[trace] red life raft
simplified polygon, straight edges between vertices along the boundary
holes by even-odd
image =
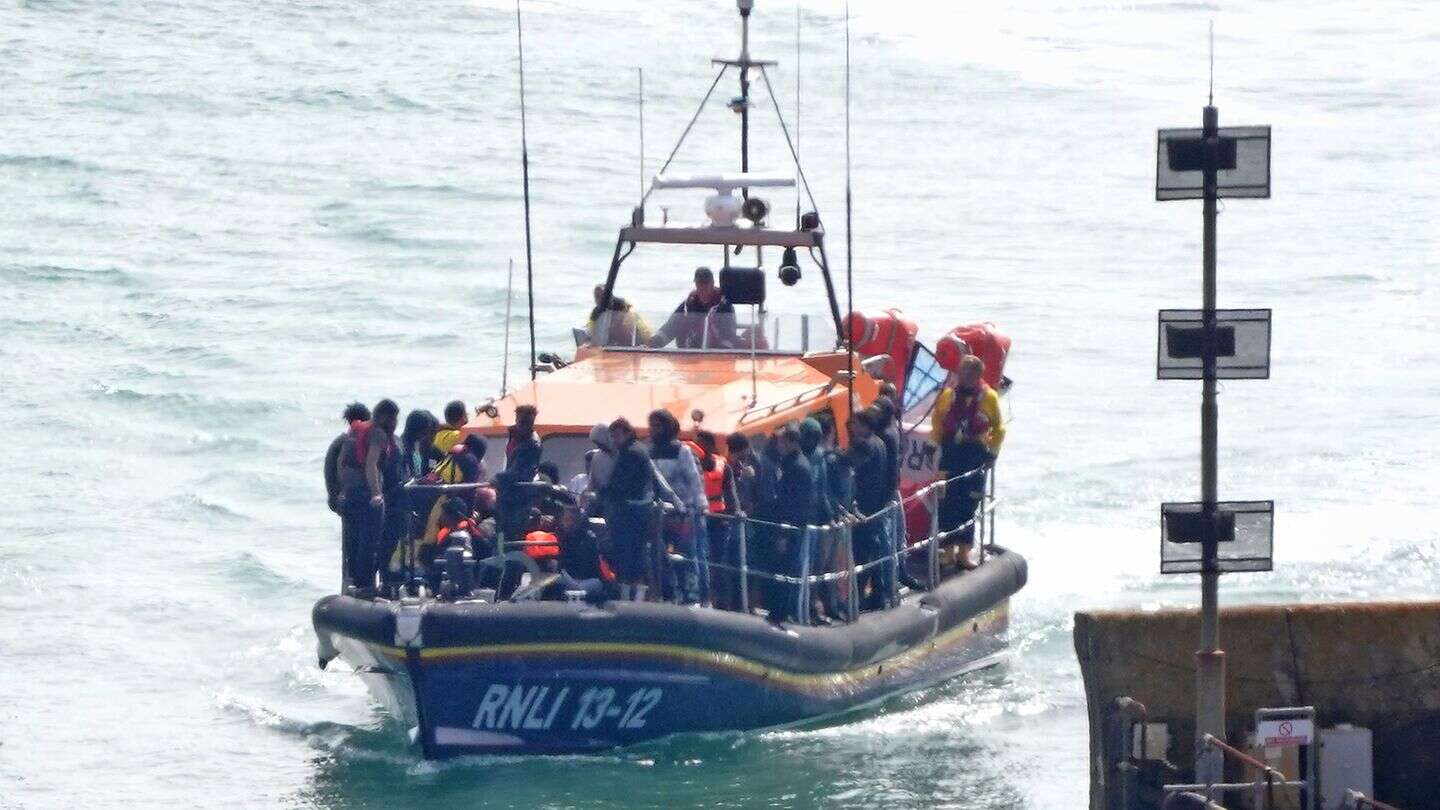
[[[937,363],[948,371],[956,371],[963,356],[974,354],[984,362],[983,380],[992,388],[999,388],[1011,344],[1011,339],[997,331],[992,322],[959,326],[953,329],[936,342],[935,356]]]

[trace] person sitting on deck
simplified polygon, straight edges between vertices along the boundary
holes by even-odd
[[[641,315],[624,299],[612,294],[608,307],[602,309],[605,286],[597,283],[593,291],[595,305],[586,324],[586,332],[590,338],[590,344],[598,346],[646,346],[653,337],[652,331]]]
[[[961,478],[948,484],[939,507],[939,523],[941,531],[953,534],[950,539],[956,540],[957,563],[964,568],[974,568],[969,553],[975,535],[973,519],[985,487],[985,470],[993,465],[1005,436],[998,394],[983,381],[984,363],[978,356],[970,355],[963,358],[957,371],[955,384],[942,390],[937,398],[932,419],[932,438],[940,447],[939,469],[945,479]]]
[[[716,284],[712,271],[707,267],[698,267],[694,274],[694,289],[678,307],[667,321],[648,343],[651,348],[661,348],[674,341],[677,347],[685,349],[710,348],[733,348],[739,346],[734,309]]]

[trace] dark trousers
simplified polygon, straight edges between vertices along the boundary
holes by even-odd
[[[893,600],[893,575],[894,561],[888,556],[893,552],[889,532],[894,518],[887,512],[853,528],[853,535],[856,563],[862,565],[884,558],[886,561],[865,570],[856,580],[862,600],[861,605],[864,610],[875,610],[887,608]]]
[[[799,532],[771,527],[766,527],[769,542],[763,544],[763,557],[755,567],[770,573],[792,577],[801,577],[806,549],[803,536]],[[797,619],[801,585],[766,578],[761,580],[761,590],[765,607],[774,622]]]
[[[371,505],[368,493],[358,492],[348,494],[342,509],[342,552],[344,559],[345,584],[365,588],[373,588],[381,565],[379,557],[384,541],[384,508]]]
[[[976,512],[985,487],[985,473],[977,473],[947,485],[939,507],[939,524],[942,532],[953,532],[964,526],[953,540],[965,545],[973,544],[975,533],[973,524],[969,524]],[[984,446],[976,442],[961,442],[944,447],[940,467],[945,479],[982,469],[990,457]]]
[[[737,527],[729,520],[717,518],[708,518],[709,560],[718,565],[710,569],[712,598],[715,607],[727,610],[738,610],[740,606],[739,576],[729,567],[739,568]]]

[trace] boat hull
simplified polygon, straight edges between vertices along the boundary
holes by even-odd
[[[403,605],[335,596],[317,603],[314,618],[323,660],[338,655],[360,671],[385,706],[411,729],[426,756],[439,758],[471,753],[554,753],[595,751],[680,733],[758,729],[820,720],[943,680],[992,661],[1004,649],[1009,597],[1025,583],[1025,562],[1017,554],[1001,551],[978,570],[953,579],[890,610],[867,614],[854,624],[834,627],[777,626],[757,617],[702,608],[650,603],[612,603],[601,608],[565,603]]]

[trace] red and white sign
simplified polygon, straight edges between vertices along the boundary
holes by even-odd
[[[1308,745],[1312,744],[1314,735],[1313,719],[1294,719],[1262,720],[1258,725],[1256,735],[1262,745],[1268,747],[1278,747]]]

